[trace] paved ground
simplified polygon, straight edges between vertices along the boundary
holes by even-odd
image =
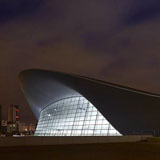
[[[47,146],[43,146],[21,147],[6,147],[0,148],[0,159],[11,160],[37,160],[35,159],[42,160],[160,160],[160,143],[148,142],[136,142],[132,143],[119,143],[103,144],[73,145],[63,145]]]

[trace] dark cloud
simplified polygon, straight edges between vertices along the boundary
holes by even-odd
[[[84,33],[82,37],[82,40],[83,38],[85,48],[90,50],[95,51],[106,52],[108,48],[108,45],[109,41],[108,41],[110,37],[105,33],[98,33],[91,32],[87,33]]]
[[[95,33],[91,32],[89,33],[85,33],[83,36],[83,40],[85,48],[86,49],[101,54],[105,55],[110,54],[111,56],[115,56],[115,54],[119,53],[119,50],[125,48],[127,48],[132,42],[130,38],[126,36],[125,36],[118,38],[115,39],[114,36],[116,32],[117,31],[109,33],[108,34],[104,33]]]
[[[160,1],[158,0],[143,0],[139,1],[140,0],[136,1],[135,2],[131,8],[129,12],[126,16],[127,16],[125,23],[129,25],[134,25],[139,23],[143,23],[145,21],[150,20],[159,16],[160,16]]]
[[[57,44],[63,43],[64,41],[63,37],[58,37],[54,36],[56,37],[52,37],[42,40],[38,41],[37,44],[38,47],[43,47],[51,45],[54,46]]]
[[[8,21],[16,17],[18,17],[25,14],[32,13],[39,8],[43,1],[44,3],[44,0],[13,0],[15,1],[7,0],[0,0],[0,23],[3,23]]]

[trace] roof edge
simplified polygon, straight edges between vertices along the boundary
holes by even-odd
[[[160,98],[160,94],[152,93],[154,92],[149,92],[133,88],[126,86],[125,86],[118,84],[113,83],[104,81],[102,80],[97,80],[97,79],[84,76],[74,74],[70,73],[63,72],[59,71],[49,70],[42,69],[36,68],[38,69],[27,69],[20,72],[18,76],[19,82],[21,82],[21,79],[26,72],[35,72],[39,71],[44,72],[51,72],[60,74],[70,76],[77,77],[91,81],[93,81],[93,82],[105,85],[111,86],[115,88],[119,88],[120,89],[125,90],[139,94],[147,95],[150,96]]]

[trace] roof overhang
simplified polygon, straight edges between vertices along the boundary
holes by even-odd
[[[153,133],[159,134],[160,130],[160,97],[159,95],[141,91],[105,82],[81,76],[70,74],[63,73],[59,72],[46,71],[42,70],[26,70],[20,74],[20,82],[22,90],[32,110],[38,119],[41,110],[49,104],[66,97],[81,95],[90,101],[102,114],[120,133],[125,134],[144,134]]]

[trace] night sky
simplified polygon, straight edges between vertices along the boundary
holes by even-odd
[[[160,94],[160,0],[74,0],[0,0],[0,102],[3,107],[3,118],[7,118],[7,107],[11,104],[19,104],[21,108],[21,121],[34,122],[35,119],[20,89],[18,79],[18,73],[26,69],[38,68],[43,69],[60,71],[82,75],[135,88]]]

